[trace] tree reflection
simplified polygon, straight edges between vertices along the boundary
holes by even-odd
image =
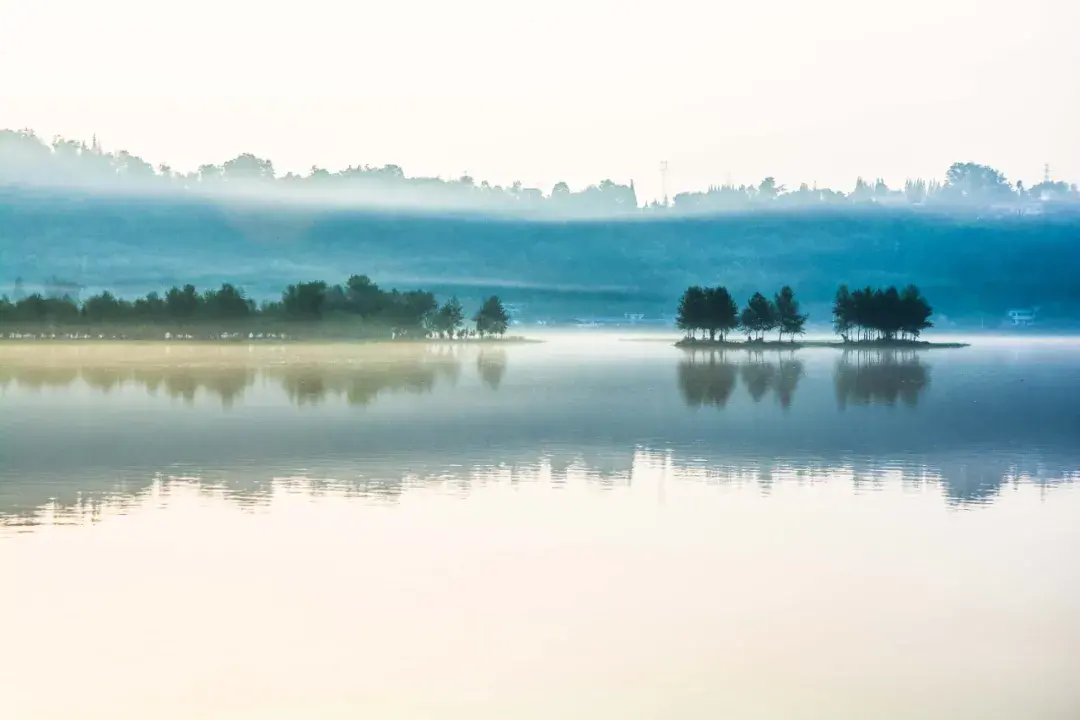
[[[19,366],[0,366],[0,386],[5,387],[9,385],[25,389],[36,390],[47,388],[65,388],[78,378],[79,373],[77,368],[67,367],[55,367],[44,365],[19,367]]]
[[[503,350],[485,350],[480,353],[477,359],[477,369],[483,383],[493,390],[498,390],[506,370],[507,357]]]
[[[455,377],[457,372],[453,367],[447,367],[446,363],[457,363],[456,358],[446,358],[439,362],[418,360],[402,360],[392,363],[382,362],[330,365],[283,366],[266,370],[265,374],[279,382],[291,401],[298,405],[318,405],[330,397],[343,397],[350,406],[367,406],[384,392],[402,392],[414,394],[428,393],[434,388],[438,377]]]
[[[737,378],[737,366],[729,361],[722,352],[699,353],[693,350],[678,366],[678,383],[685,403],[691,407],[701,407],[705,405],[725,407],[735,387]]]
[[[804,365],[791,354],[784,356],[776,353],[777,361],[767,360],[765,352],[752,352],[740,351],[732,355],[719,351],[690,351],[678,365],[678,384],[685,403],[692,408],[710,405],[721,408],[726,406],[740,377],[754,403],[759,402],[771,391],[785,410],[790,406],[796,389],[804,374]],[[737,363],[732,357],[742,358]]]
[[[391,392],[421,394],[430,392],[441,378],[453,384],[460,374],[461,362],[456,354],[448,352],[421,356],[345,363],[306,362],[264,367],[240,365],[153,365],[113,366],[100,364],[52,366],[9,366],[0,368],[0,388],[12,384],[20,388],[35,390],[47,387],[64,388],[79,380],[97,391],[109,393],[129,385],[144,388],[150,395],[163,391],[166,396],[192,404],[201,392],[217,398],[225,408],[232,407],[254,383],[259,373],[280,385],[291,402],[298,405],[317,405],[332,397],[342,397],[351,405],[366,406],[381,394]],[[484,382],[497,389],[506,368],[506,355],[488,353],[478,363]]]
[[[898,350],[859,350],[855,351],[844,351],[836,367],[834,383],[838,405],[844,409],[849,403],[858,405],[879,404],[895,405],[898,399],[911,408],[917,404],[919,396],[929,384],[929,368],[923,364],[917,352]]]

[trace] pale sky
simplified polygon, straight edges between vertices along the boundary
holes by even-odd
[[[498,184],[520,180],[547,190],[559,179],[578,187],[605,178],[636,183],[643,200],[660,195],[660,161],[668,160],[670,192],[722,182],[755,183],[768,174],[792,188],[804,181],[849,190],[859,175],[900,185],[907,176],[940,177],[953,160],[989,163],[1014,180],[1039,181],[1047,161],[1055,178],[1080,183],[1080,3],[1075,0],[776,0],[734,3],[681,0],[551,0],[533,4],[503,0],[420,0],[265,2],[226,0],[0,0],[0,128],[24,128],[86,140],[95,132],[107,150],[122,149],[183,171],[248,152],[272,159],[279,174],[319,166],[335,170],[351,164],[400,164],[409,175],[459,176],[463,171]]]

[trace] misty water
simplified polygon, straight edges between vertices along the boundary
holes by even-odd
[[[583,336],[525,345],[340,346],[0,343],[0,618],[0,718],[40,718],[1062,718],[1080,716],[1080,341],[978,339],[970,349],[921,351],[686,352],[661,342]]]

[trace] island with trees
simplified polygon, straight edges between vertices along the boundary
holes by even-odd
[[[933,309],[916,285],[909,285],[899,291],[895,286],[850,290],[845,284],[838,287],[833,304],[833,329],[842,341],[795,341],[804,334],[808,314],[802,313],[793,289],[786,285],[770,299],[756,291],[741,310],[728,290],[724,286],[706,287],[695,285],[686,289],[679,302],[675,323],[686,335],[676,345],[682,347],[742,347],[758,349],[769,346],[789,349],[793,347],[965,347],[964,343],[931,343],[919,339],[922,331],[934,326],[930,319]],[[747,338],[741,342],[731,338],[738,332]]]
[[[69,294],[31,294],[13,299],[0,296],[0,339],[170,339],[204,340],[261,339],[422,340],[458,341],[475,340],[523,340],[506,336],[511,319],[499,296],[486,297],[468,324],[465,309],[455,296],[440,305],[433,293],[421,290],[383,290],[366,275],[353,275],[343,284],[330,285],[324,281],[299,282],[286,287],[279,300],[257,304],[241,288],[229,283],[201,292],[192,284],[172,287],[163,294],[152,292],[130,301],[105,290],[80,302]]]

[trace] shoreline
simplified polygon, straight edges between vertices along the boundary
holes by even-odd
[[[473,338],[407,338],[328,336],[304,336],[270,333],[258,333],[251,337],[245,336],[218,337],[185,333],[178,333],[169,337],[115,333],[84,334],[34,333],[17,332],[13,333],[0,333],[0,345],[33,344],[69,345],[82,344],[126,344],[197,345],[263,346],[274,345],[389,345],[397,346],[410,345],[516,345],[545,343],[543,339],[520,336]]]
[[[956,349],[970,347],[970,343],[956,342],[947,342],[937,343],[928,341],[882,340],[849,342],[837,341],[802,341],[798,342],[784,341],[714,341],[695,339],[683,339],[674,343],[675,347],[682,349],[757,350],[792,350],[818,348],[826,348],[846,350],[873,349]]]

